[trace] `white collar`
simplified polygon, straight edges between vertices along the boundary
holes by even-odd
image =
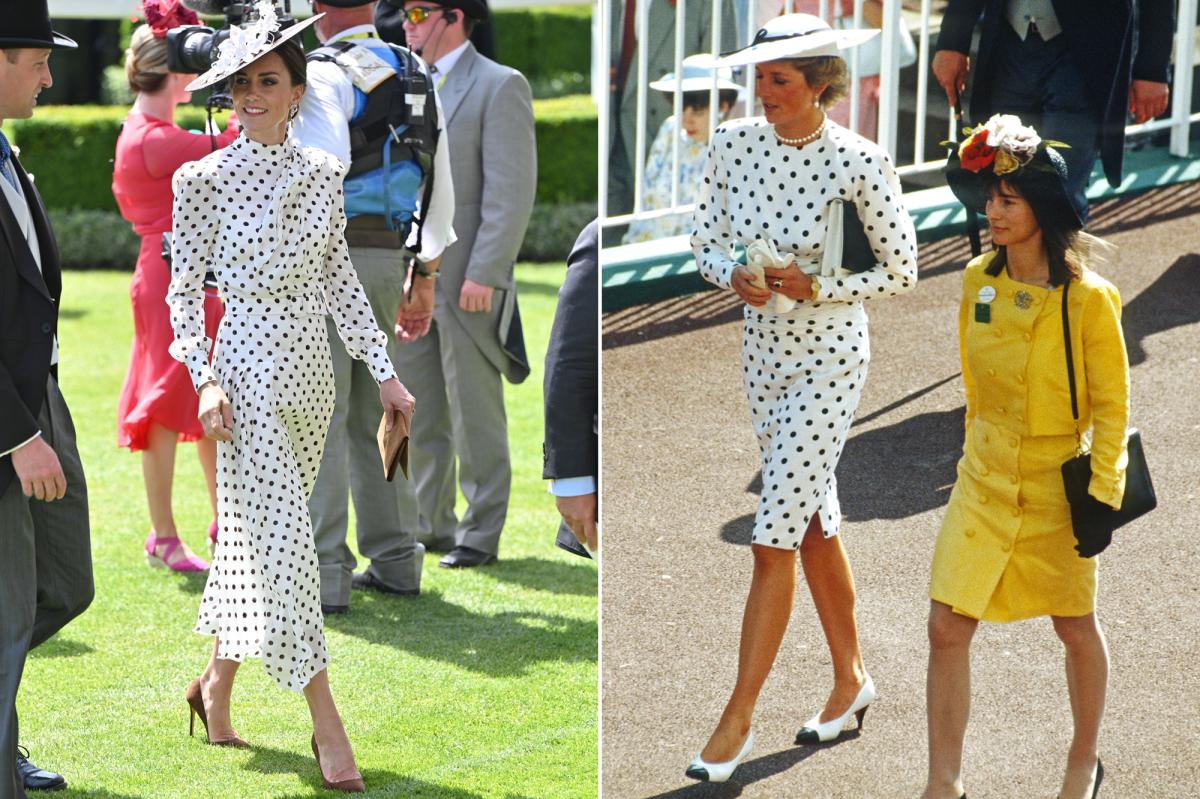
[[[372,38],[378,39],[379,37],[376,27],[372,24],[364,24],[344,29],[336,33],[323,43],[327,45],[347,39],[356,38],[364,38],[364,34]]]
[[[433,66],[436,68],[438,75],[445,76],[451,71],[467,48],[470,40],[464,42],[453,50],[447,53],[435,62]]]

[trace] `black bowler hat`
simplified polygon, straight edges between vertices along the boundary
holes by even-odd
[[[461,10],[466,16],[481,21],[488,19],[488,7],[485,0],[430,0],[431,4],[444,8]],[[381,0],[377,9],[377,17],[384,6],[391,6],[402,10],[406,0]],[[400,15],[401,22],[404,16]]]
[[[55,48],[74,49],[78,47],[76,41],[52,30],[48,9],[48,0],[23,0],[19,3],[7,3],[0,21],[0,49],[19,48]]]

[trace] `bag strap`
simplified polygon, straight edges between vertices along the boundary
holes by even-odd
[[[1072,352],[1069,322],[1068,303],[1068,289],[1071,282],[1069,278],[1063,283],[1062,304],[1062,314],[1065,355],[1070,394],[1072,413],[1075,424],[1075,431],[1077,442],[1077,451],[1082,453],[1082,441],[1078,423],[1079,416],[1078,411],[1077,394]]]

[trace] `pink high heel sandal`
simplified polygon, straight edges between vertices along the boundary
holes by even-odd
[[[218,524],[215,518],[211,523],[208,532],[208,545],[210,556],[210,558],[215,558],[215,554],[218,541]]]
[[[207,571],[209,567],[207,562],[190,552],[185,557],[177,559],[173,562],[171,557],[175,550],[183,545],[178,537],[158,537],[155,532],[151,531],[146,540],[144,547],[148,564],[154,567],[164,567],[176,572],[191,573]],[[160,545],[166,548],[161,556],[156,553]]]

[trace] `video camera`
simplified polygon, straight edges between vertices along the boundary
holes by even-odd
[[[171,72],[200,74],[205,72],[211,67],[214,60],[214,51],[229,37],[231,28],[253,20],[255,3],[251,0],[183,0],[184,5],[204,16],[224,16],[225,26],[219,29],[201,25],[190,25],[173,29],[167,32],[168,68]],[[271,0],[275,6],[281,29],[285,29],[297,21],[290,14],[290,0]],[[219,92],[214,92],[209,100],[210,112],[214,108],[233,108],[229,95]]]

